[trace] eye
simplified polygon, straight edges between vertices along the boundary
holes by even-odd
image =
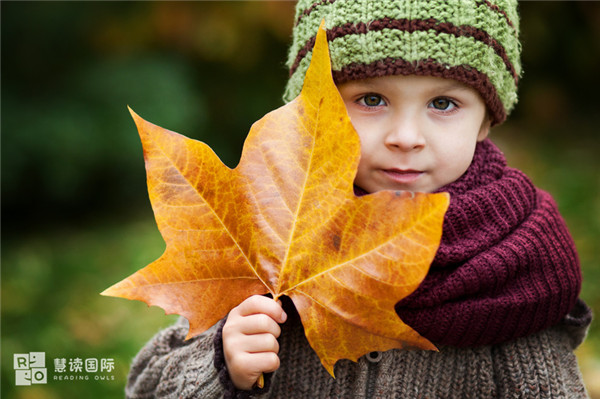
[[[444,97],[437,97],[439,98],[435,98],[430,104],[429,107],[437,110],[444,111],[449,112],[447,111],[452,111],[456,106],[455,102],[448,98]]]
[[[372,93],[366,95],[362,97],[358,100],[358,103],[367,107],[375,107],[383,105],[387,105],[381,96],[377,94]]]

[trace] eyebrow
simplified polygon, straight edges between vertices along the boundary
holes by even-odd
[[[352,84],[367,88],[371,88],[378,85],[375,80],[375,78],[366,78],[368,79],[351,80],[344,83],[352,83]]]
[[[454,82],[447,84],[449,85],[445,85],[440,89],[447,90],[464,90],[469,91],[473,89],[469,86],[463,83],[456,81]]]
[[[457,81],[452,81],[435,87],[435,89],[448,90],[446,91],[454,90],[458,90],[467,91],[474,90],[470,86],[461,82]],[[381,84],[374,80],[378,78],[366,78],[368,79],[363,79],[352,81],[353,83],[361,86],[366,89],[372,89],[376,88]]]

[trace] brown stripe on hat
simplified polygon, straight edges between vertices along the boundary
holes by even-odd
[[[479,92],[487,106],[493,125],[502,123],[506,118],[506,112],[494,86],[486,75],[474,69],[461,66],[448,67],[440,64],[434,60],[423,60],[416,62],[409,62],[401,59],[387,58],[368,64],[353,63],[344,67],[339,71],[332,71],[334,80],[338,84],[350,81],[394,75],[410,75],[439,77],[458,81],[471,87]]]
[[[328,41],[332,41],[337,38],[352,34],[365,34],[370,31],[380,31],[386,29],[392,29],[412,33],[418,31],[427,31],[432,30],[438,33],[444,33],[452,35],[456,37],[470,37],[491,47],[503,61],[507,69],[512,76],[516,84],[518,84],[519,77],[502,44],[495,39],[486,32],[472,26],[466,25],[457,26],[448,22],[440,22],[432,18],[424,20],[394,19],[386,17],[384,19],[372,21],[368,24],[362,22],[356,23],[347,23],[341,26],[334,27],[326,32]],[[315,38],[312,36],[298,52],[295,60],[290,70],[290,76],[294,73],[302,59],[307,55],[314,45]]]
[[[336,0],[321,0],[314,3],[309,7],[303,10],[297,18],[294,26],[297,26],[304,17],[309,15],[317,8],[324,5],[336,3]],[[485,5],[492,11],[500,14],[504,17],[508,25],[515,30],[515,26],[508,16],[506,12],[497,5],[492,3],[488,0],[480,0],[476,3]]]
[[[506,12],[501,9],[498,5],[494,4],[493,4],[488,0],[482,0],[478,2],[480,3],[478,4],[484,4],[491,10],[500,14],[504,17],[507,22],[508,25],[515,30],[515,27],[512,22],[509,18]]]
[[[330,4],[334,3],[337,0],[322,0],[315,3],[314,3],[309,7],[303,10],[303,11],[298,17],[296,21],[294,26],[297,26],[300,22],[302,18],[310,14],[316,8],[323,5]]]

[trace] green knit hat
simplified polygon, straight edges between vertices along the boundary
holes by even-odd
[[[284,101],[289,102],[300,93],[306,71],[310,62],[316,34],[321,21],[325,20],[335,83],[388,75],[426,75],[453,79],[468,85],[478,91],[486,103],[494,125],[504,121],[517,102],[517,85],[521,73],[519,31],[519,19],[516,0],[298,0],[293,37],[287,64],[290,70],[290,76],[284,96]]]

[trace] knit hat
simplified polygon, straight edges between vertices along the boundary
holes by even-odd
[[[516,0],[298,0],[292,42],[287,63],[290,70],[290,76],[284,96],[286,102],[291,101],[300,93],[306,71],[310,62],[316,34],[321,21],[325,20],[335,83],[389,75],[425,75],[453,79],[472,87],[479,92],[486,104],[494,126],[504,121],[517,102],[517,85],[521,73],[519,31],[519,19]]]

